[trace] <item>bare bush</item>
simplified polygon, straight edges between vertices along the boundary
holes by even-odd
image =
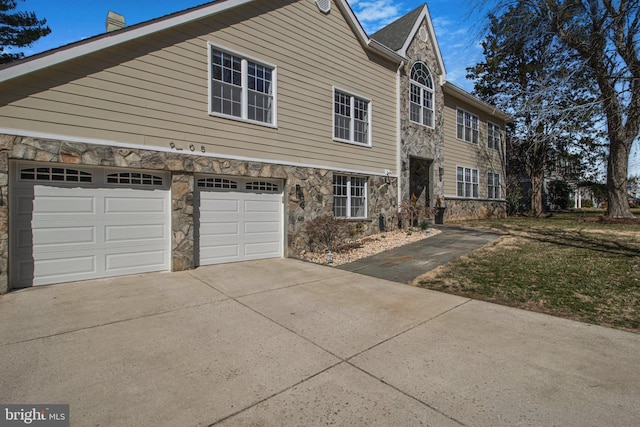
[[[435,215],[430,208],[422,206],[418,206],[415,200],[405,200],[401,202],[398,216],[402,224],[402,227],[406,229],[419,225],[419,223],[423,222]]]
[[[339,245],[345,242],[348,238],[351,231],[351,228],[346,220],[336,218],[331,215],[326,215],[315,218],[306,224],[306,229],[309,239],[309,247],[313,250],[324,250],[333,251]]]

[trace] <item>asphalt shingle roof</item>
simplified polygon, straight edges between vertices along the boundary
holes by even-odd
[[[419,6],[419,7],[379,30],[370,36],[370,38],[375,40],[393,50],[396,51],[400,50],[403,46],[410,34],[409,34],[424,7],[424,5]]]

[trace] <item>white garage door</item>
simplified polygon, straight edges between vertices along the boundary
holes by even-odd
[[[281,182],[258,179],[200,177],[196,179],[197,244],[199,265],[204,265],[279,257],[283,256],[283,195]]]
[[[14,167],[11,194],[11,269],[11,286],[15,288],[138,273],[170,269],[170,205],[169,176],[164,173],[45,165],[19,164]]]

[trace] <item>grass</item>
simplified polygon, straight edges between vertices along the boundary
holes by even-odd
[[[640,332],[640,224],[608,224],[582,221],[584,213],[564,213],[545,218],[512,218],[501,220],[467,221],[464,225],[499,230],[505,235],[496,242],[417,279],[417,284],[422,287],[564,317],[595,324],[636,332]],[[590,211],[589,215],[602,214]]]

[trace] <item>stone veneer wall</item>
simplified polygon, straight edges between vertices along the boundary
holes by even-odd
[[[8,290],[8,265],[9,249],[8,210],[9,160],[26,160],[55,163],[171,171],[172,220],[172,271],[192,269],[195,264],[195,253],[193,207],[194,173],[281,179],[285,181],[285,187],[288,253],[295,255],[307,248],[307,235],[305,231],[305,222],[321,215],[333,213],[333,171],[320,169],[224,159],[179,152],[165,152],[25,137],[9,135],[0,135],[0,294]],[[369,176],[368,204],[370,220],[361,221],[365,235],[378,231],[378,216],[394,217],[397,207],[397,179],[380,176]]]
[[[446,207],[444,221],[451,220],[479,219],[492,218],[506,218],[507,214],[506,205],[506,201],[467,199],[452,199],[450,198],[446,200]]]
[[[431,190],[430,199],[435,200],[437,194],[443,195],[443,184],[439,179],[438,170],[443,164],[444,122],[444,94],[440,82],[440,73],[439,66],[432,41],[428,38],[426,42],[421,41],[416,31],[416,36],[408,48],[406,54],[409,60],[401,70],[401,78],[400,82],[401,92],[400,104],[401,122],[401,193],[402,199],[408,199],[410,195],[410,174],[409,161],[410,157],[433,160],[432,172],[429,178]],[[412,66],[419,61],[425,62],[431,72],[434,86],[434,129],[411,122],[409,114],[410,98],[410,75]],[[424,205],[426,195],[422,194],[419,200],[419,205]],[[429,33],[426,22],[422,21],[422,27]]]

